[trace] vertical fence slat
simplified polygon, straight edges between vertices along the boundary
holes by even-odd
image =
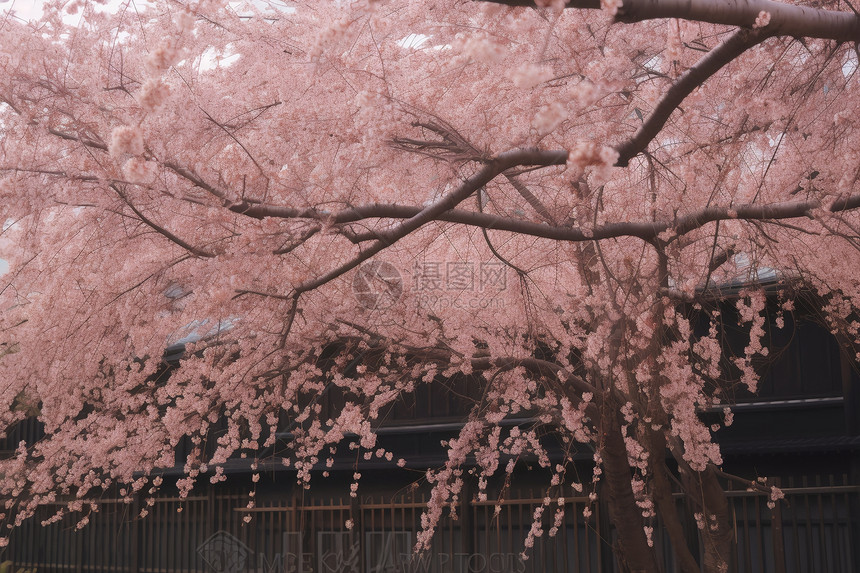
[[[44,528],[38,523],[53,514],[59,506],[41,508],[35,517],[13,532],[12,543],[5,555],[21,566],[47,571],[115,571],[125,573],[201,571],[209,570],[196,550],[220,529],[245,542],[259,571],[288,566],[286,552],[309,553],[314,559],[337,544],[336,538],[320,539],[319,532],[345,533],[342,550],[351,550],[351,544],[359,541],[361,572],[375,567],[400,568],[403,573],[509,573],[514,572],[566,573],[572,571],[613,571],[616,565],[610,552],[612,532],[605,519],[605,505],[592,504],[593,514],[588,520],[582,516],[583,498],[566,497],[557,535],[537,538],[528,560],[521,566],[516,557],[531,526],[535,508],[540,505],[544,492],[506,491],[501,501],[473,501],[466,491],[458,501],[459,523],[446,517],[438,524],[439,537],[433,551],[407,567],[407,543],[415,543],[426,492],[386,497],[374,493],[359,500],[297,495],[286,502],[273,497],[256,500],[251,525],[243,525],[248,495],[213,491],[207,496],[187,500],[157,499],[147,518],[139,518],[140,509],[147,508],[144,497],[126,505],[121,499],[100,501],[100,510],[91,514],[89,527],[77,532],[73,526],[87,510]],[[857,550],[850,541],[857,532],[855,507],[860,503],[860,487],[843,484],[835,475],[813,484],[787,479],[786,500],[766,509],[767,495],[748,491],[727,491],[738,538],[731,559],[731,570],[783,573],[805,571],[860,571],[853,557]],[[297,533],[303,540],[300,547],[287,547],[283,533]],[[545,531],[554,523],[554,502],[542,515]],[[672,569],[670,551],[662,551],[668,570]],[[349,518],[356,524],[351,534],[343,526]],[[655,534],[655,541],[664,550],[666,540]],[[366,554],[385,546],[386,555]],[[493,568],[497,563],[506,563],[501,572]]]

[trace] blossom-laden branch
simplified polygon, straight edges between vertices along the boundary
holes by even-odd
[[[800,218],[812,218],[817,210],[835,214],[856,210],[860,205],[860,193],[838,198],[827,205],[818,200],[790,201],[763,205],[713,206],[679,217],[672,221],[613,222],[588,228],[543,223],[454,208],[470,195],[510,168],[523,165],[553,166],[563,164],[567,155],[565,150],[516,150],[501,155],[463,183],[459,189],[429,207],[376,203],[350,207],[337,211],[314,208],[297,208],[245,201],[231,201],[228,192],[209,183],[192,170],[173,162],[164,162],[165,167],[217,198],[224,207],[235,213],[256,219],[274,218],[315,220],[322,225],[340,226],[375,219],[406,219],[398,227],[384,232],[374,231],[354,233],[345,230],[341,233],[355,244],[376,241],[354,259],[320,278],[304,283],[295,294],[311,290],[349,271],[427,223],[433,221],[453,223],[489,230],[502,231],[566,242],[585,242],[634,236],[647,242],[657,241],[662,233],[670,232],[673,240],[712,223],[726,220],[773,221]],[[213,253],[198,249],[153,223],[129,205],[143,222],[173,242],[197,256],[212,257]],[[322,226],[305,231],[298,244],[279,250],[278,254],[290,253],[299,244],[320,230]],[[66,177],[65,172],[50,173]],[[97,179],[93,177],[78,176],[85,179]]]
[[[856,42],[860,41],[860,17],[855,13],[837,12],[764,0],[725,1],[703,0],[619,0],[605,3],[610,5],[617,21],[630,23],[663,18],[674,18],[740,27],[731,36],[718,45],[679,78],[660,99],[657,105],[633,137],[615,146],[619,155],[616,165],[624,168],[633,157],[644,151],[648,145],[660,132],[671,115],[684,99],[706,80],[749,49],[768,38],[779,36],[807,37]],[[601,9],[601,2],[593,0],[573,0],[565,5],[569,8]],[[514,0],[489,0],[495,2],[516,6],[535,6],[533,2]]]
[[[769,35],[827,39],[839,41],[860,41],[860,18],[853,12],[832,11],[805,6],[798,6],[771,0],[621,0],[607,3],[613,6],[616,21],[630,23],[656,19],[672,18],[741,27],[752,27],[762,12],[770,15],[769,22],[765,28]],[[602,2],[598,0],[571,0],[565,7],[573,9],[600,9]],[[537,6],[538,2],[526,0],[486,0],[491,2],[513,6]]]
[[[129,199],[126,194],[115,184],[111,184],[110,186],[133,212],[139,220],[159,234],[187,251],[195,256],[203,258],[211,258],[215,256],[214,253],[195,247],[189,243],[163,227],[157,224],[149,218],[144,215]]]
[[[455,207],[474,193],[489,183],[497,176],[512,168],[520,166],[536,166],[563,165],[567,160],[567,151],[550,151],[534,149],[519,149],[502,153],[488,163],[477,173],[462,183],[456,190],[430,205],[391,230],[379,233],[377,241],[353,259],[320,276],[297,285],[294,289],[296,295],[316,288],[344,274],[429,222],[437,220],[440,215]]]
[[[860,205],[860,193],[837,199],[826,205],[817,200],[791,201],[762,205],[754,204],[710,207],[679,217],[673,221],[611,222],[588,229],[540,223],[481,212],[452,208],[446,209],[441,204],[457,204],[470,195],[472,189],[492,180],[504,165],[489,164],[477,174],[465,182],[460,189],[429,207],[376,203],[350,207],[337,211],[329,211],[315,208],[296,208],[248,202],[231,202],[224,191],[217,189],[186,168],[173,164],[167,164],[171,169],[222,200],[225,206],[232,211],[253,218],[306,219],[336,226],[374,219],[408,219],[402,225],[384,234],[377,232],[347,235],[355,243],[376,239],[384,243],[373,254],[430,221],[450,222],[490,230],[505,231],[559,241],[578,242],[627,237],[635,237],[651,243],[663,233],[671,231],[674,236],[682,236],[713,222],[728,220],[777,220],[812,217],[815,210],[823,209],[832,214],[856,210]],[[561,165],[566,151],[532,151],[527,151],[533,164]],[[511,157],[518,157],[520,152],[512,153]]]
[[[429,222],[437,220],[445,213],[449,211],[504,172],[518,166],[541,166],[564,165],[568,155],[566,151],[530,149],[515,149],[501,154],[490,160],[474,175],[465,180],[456,190],[428,206],[417,210],[395,228],[376,234],[376,241],[351,260],[320,276],[306,281],[294,287],[293,295],[297,296],[304,292],[312,290],[346,273]],[[192,171],[174,163],[167,163],[166,166],[182,177],[213,195],[232,211],[254,217],[270,216],[279,211],[283,218],[300,217],[318,217],[319,212],[312,209],[293,210],[289,208],[267,212],[262,206],[244,202],[231,202],[225,192],[209,184]]]
[[[687,96],[723,67],[734,60],[744,52],[769,36],[762,30],[739,29],[709,52],[698,62],[684,73],[663,95],[655,107],[639,129],[631,138],[615,147],[619,154],[616,166],[627,166],[630,159],[644,151],[652,140],[659,134],[671,115]]]
[[[592,407],[602,405],[602,396],[598,389],[586,380],[553,361],[532,357],[517,357],[501,356],[493,357],[480,353],[468,359],[470,368],[474,373],[495,369],[507,371],[522,368],[534,376],[552,381],[549,386],[558,391],[559,395],[580,399],[584,394],[589,396],[587,400],[589,413],[596,413]],[[362,325],[341,319],[339,322],[354,329],[371,338],[374,347],[383,348],[388,352],[396,348],[427,363],[432,362],[439,362],[447,368],[465,358],[451,349],[439,346],[424,348],[420,348],[393,341],[386,337],[377,333]],[[361,338],[361,342],[366,344],[367,340]],[[559,382],[563,388],[557,387]]]

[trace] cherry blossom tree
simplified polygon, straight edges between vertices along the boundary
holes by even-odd
[[[765,355],[763,272],[780,279],[779,302],[788,313],[797,292],[814,292],[842,340],[857,342],[860,300],[858,15],[848,1],[590,0],[486,3],[455,0],[236,3],[178,0],[105,8],[91,0],[47,1],[40,21],[24,22],[9,11],[0,17],[0,215],[4,221],[2,254],[11,267],[2,278],[0,422],[7,428],[36,412],[46,435],[0,463],[4,518],[13,527],[46,501],[70,499],[56,520],[111,487],[126,496],[161,483],[146,477],[174,464],[175,445],[186,435],[198,446],[184,462],[183,496],[201,479],[223,480],[222,465],[233,455],[258,456],[287,420],[294,434],[289,462],[303,484],[316,480],[332,446],[347,440],[363,453],[397,461],[397,452],[380,451],[374,434],[387,407],[418,388],[457,375],[471,376],[482,388],[464,428],[448,445],[447,463],[427,476],[434,483],[420,544],[428,544],[446,505],[458,502],[468,463],[477,464],[478,497],[487,498],[486,478],[512,471],[520,456],[531,455],[554,474],[549,487],[571,482],[567,461],[551,462],[538,437],[537,425],[553,428],[571,455],[593,450],[595,473],[573,486],[605,497],[617,536],[617,558],[624,571],[660,571],[651,540],[655,522],[665,529],[681,571],[724,571],[733,531],[723,487],[722,456],[699,412],[727,401],[725,363],[730,358],[747,388],[756,390],[755,358]],[[737,306],[751,334],[739,357],[725,355],[715,286],[738,278],[746,282]],[[676,480],[702,519],[703,563],[691,554],[671,495]],[[165,348],[196,328],[197,333],[169,380],[154,380]],[[324,413],[315,397],[337,390],[349,398],[339,411]],[[219,418],[229,425],[212,455],[200,446]],[[536,420],[534,428],[504,426],[504,418],[525,412]],[[705,314],[708,332],[695,332],[688,309]],[[537,521],[529,536],[555,534]]]

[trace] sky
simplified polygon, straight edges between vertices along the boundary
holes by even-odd
[[[0,12],[5,12],[10,10],[14,10],[17,16],[23,20],[31,20],[39,18],[42,13],[42,8],[43,0],[0,0]],[[249,3],[256,4],[262,7],[269,5],[281,11],[289,11],[289,4],[287,0],[246,0],[242,1],[233,1],[228,3],[236,9],[241,9],[241,5]],[[129,0],[106,0],[104,10],[112,10]],[[76,23],[81,14],[68,17],[67,23]],[[132,4],[136,4],[140,5],[147,4],[147,0],[131,0]]]
[[[36,18],[41,14],[41,0],[0,0],[0,10],[4,11],[13,10],[20,18],[28,20]]]
[[[31,20],[38,19],[42,13],[41,7],[43,3],[42,0],[0,0],[0,11],[14,11],[16,15],[23,20]]]

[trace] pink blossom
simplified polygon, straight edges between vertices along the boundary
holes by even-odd
[[[149,78],[142,85],[137,94],[138,101],[144,110],[150,112],[154,111],[161,107],[166,101],[170,94],[170,87],[160,79],[154,78]]]
[[[517,68],[511,72],[511,77],[516,87],[525,89],[532,88],[548,80],[553,77],[553,73],[550,67],[530,64],[526,64]]]
[[[533,125],[539,134],[544,135],[554,130],[568,117],[564,106],[559,102],[555,102],[541,108],[535,116],[533,121]]]
[[[582,141],[577,143],[570,152],[567,163],[581,169],[582,168],[593,165],[610,166],[614,165],[618,157],[617,151],[609,147],[603,146],[593,142],[587,141]]]
[[[735,359],[744,383],[755,391],[759,358],[768,354],[767,311],[775,298],[756,287],[742,292],[736,309],[750,335],[740,354],[726,354],[724,321],[702,291],[731,281],[762,281],[767,268],[824,303],[819,313],[846,340],[858,340],[860,255],[844,239],[856,216],[857,122],[847,110],[856,109],[856,82],[846,80],[854,45],[833,26],[812,26],[799,17],[787,34],[811,35],[801,58],[778,42],[763,42],[687,90],[673,77],[709,57],[723,39],[707,14],[687,22],[645,20],[634,25],[617,23],[625,10],[622,0],[603,1],[609,17],[572,8],[560,14],[447,0],[394,0],[373,11],[363,2],[305,2],[273,23],[240,20],[220,2],[157,3],[155,10],[83,11],[84,23],[73,29],[54,13],[32,26],[7,17],[0,32],[0,125],[4,125],[0,254],[11,265],[0,293],[1,432],[36,414],[47,433],[37,444],[23,443],[0,464],[0,489],[12,528],[61,499],[76,499],[43,521],[54,523],[75,511],[73,526],[114,487],[125,505],[143,495],[142,516],[152,511],[162,469],[174,466],[176,444],[188,441],[193,449],[176,470],[179,499],[187,498],[201,479],[224,482],[231,460],[255,460],[290,435],[281,461],[305,489],[345,451],[353,462],[376,458],[418,468],[377,442],[377,430],[395,414],[441,394],[464,413],[462,431],[444,443],[445,462],[425,474],[431,490],[417,542],[426,548],[444,516],[455,514],[468,490],[483,504],[495,494],[489,484],[516,480],[519,468],[549,468],[539,504],[558,508],[549,533],[561,532],[571,460],[551,457],[545,435],[552,432],[569,457],[596,451],[589,492],[620,463],[634,493],[633,518],[654,519],[646,441],[651,431],[668,439],[670,462],[702,471],[723,461],[711,430],[733,422],[730,409],[711,428],[700,417],[729,400],[723,369]],[[189,325],[201,325],[168,376],[159,376],[165,347],[187,337]],[[806,6],[805,11],[826,22],[855,22],[850,11]],[[604,465],[608,432],[621,432],[625,449]],[[384,261],[398,270],[362,285],[362,272]],[[543,535],[542,514],[535,514],[528,543]],[[761,13],[755,22],[769,33],[782,26]],[[207,66],[211,55],[233,53],[230,65]],[[698,520],[714,529],[713,508],[703,508]],[[366,303],[381,292],[392,299],[386,308]],[[577,474],[576,503],[587,501]],[[725,14],[748,18],[737,5]],[[358,476],[346,491],[358,497]]]
[[[179,60],[181,52],[175,39],[164,39],[151,51],[147,59],[146,65],[149,73],[154,76],[158,75],[165,70],[176,63]]]
[[[601,0],[601,8],[612,16],[616,16],[618,12],[623,6],[623,0]]]
[[[592,511],[590,507],[586,507],[582,510],[582,514],[585,519],[587,519],[592,515]]]
[[[770,22],[771,16],[770,12],[764,11],[760,11],[757,16],[752,28],[763,28],[767,26]]]
[[[148,161],[138,157],[131,157],[123,166],[123,174],[128,181],[135,183],[139,183],[143,184],[151,182],[157,173],[157,168],[154,162]]]
[[[144,150],[143,134],[139,128],[133,126],[123,125],[113,129],[109,146],[110,154],[115,157],[120,157],[125,154],[136,155],[142,154]]]

